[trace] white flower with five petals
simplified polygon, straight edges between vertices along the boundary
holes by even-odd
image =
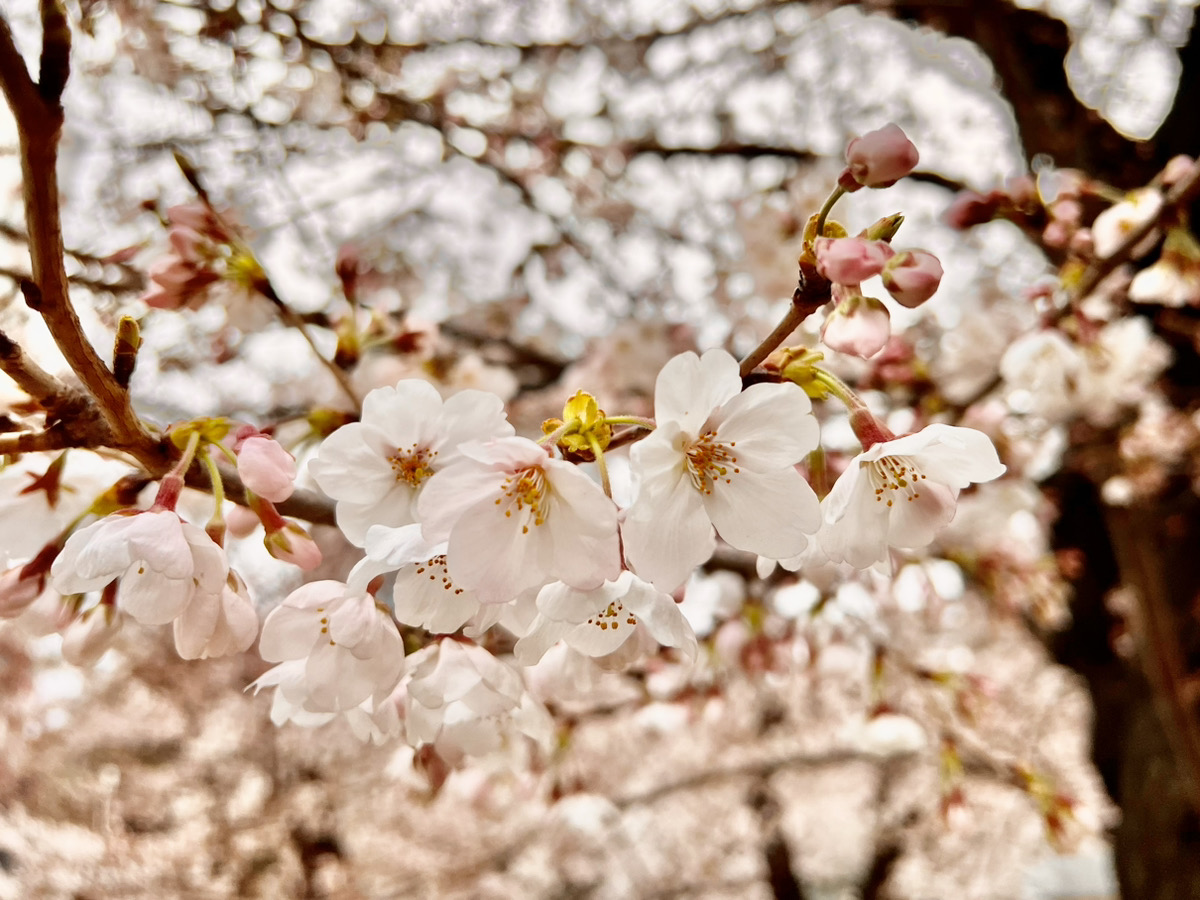
[[[701,358],[690,352],[675,357],[660,371],[655,390],[656,430],[632,449],[631,459],[637,493],[622,526],[627,559],[637,574],[664,591],[674,591],[714,550],[713,527],[733,547],[777,559],[798,555],[821,524],[817,496],[795,467],[818,444],[818,426],[807,395],[795,384],[756,384],[743,391],[737,360],[723,350],[709,350]]]
[[[460,446],[461,460],[432,476],[418,504],[424,537],[431,542],[448,541],[445,566],[456,587],[476,592],[481,603],[505,603],[529,588],[560,580],[583,590],[594,588],[620,573],[616,507],[596,483],[575,465],[551,457],[545,448],[523,437],[508,437],[484,443],[473,442]]]
[[[506,418],[503,403],[495,394],[466,389],[444,401],[429,382],[409,378],[392,387],[377,388],[365,396],[361,421],[343,426],[323,442],[309,468],[322,490],[336,501],[337,523],[352,543],[362,547],[370,525],[402,526],[417,521],[417,497],[432,475],[457,460],[459,444],[469,440],[484,440],[512,435],[514,430]]]
[[[941,528],[953,520],[959,491],[970,484],[991,481],[1006,472],[990,439],[982,431],[935,423],[914,434],[875,444],[852,460],[822,503],[824,523],[819,536],[821,548],[832,562],[846,562],[860,569],[888,559],[889,547],[918,548],[928,545]]]

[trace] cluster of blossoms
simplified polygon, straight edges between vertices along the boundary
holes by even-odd
[[[321,561],[312,538],[274,508],[290,496],[297,473],[294,461],[268,434],[204,420],[172,430],[183,457],[147,510],[124,506],[64,536],[5,582],[23,598],[46,587],[72,597],[100,594],[78,621],[81,660],[96,659],[128,617],[146,625],[172,624],[179,653],[188,658],[240,652],[257,640],[261,658],[275,665],[254,686],[275,688],[271,718],[311,726],[342,717],[362,738],[380,741],[403,734],[414,747],[430,746],[446,760],[494,748],[514,733],[549,742],[549,715],[526,689],[519,668],[491,650],[510,643],[516,665],[535,667],[554,649],[554,666],[625,669],[667,648],[685,662],[697,656],[698,637],[679,606],[695,573],[713,557],[720,541],[770,567],[888,568],[896,550],[923,549],[953,519],[960,490],[1006,471],[986,434],[940,422],[896,437],[846,384],[820,366],[822,354],[805,348],[781,348],[763,345],[761,370],[719,349],[677,354],[656,375],[653,418],[606,414],[591,395],[579,391],[536,440],[517,435],[500,396],[469,388],[445,398],[429,381],[408,378],[366,394],[358,420],[331,431],[310,460],[307,473],[336,505],[336,522],[347,540],[364,553],[344,581],[324,579],[301,585],[259,623],[244,586],[227,562],[219,488],[216,516],[202,529],[175,511],[184,476],[195,458],[221,483],[211,449],[235,464],[270,554],[309,571]],[[926,251],[891,248],[901,217],[888,217],[854,237],[827,216],[839,196],[863,188],[885,188],[914,169],[918,153],[899,128],[892,125],[850,142],[844,172],[822,211],[809,222],[801,268],[813,274],[800,290],[831,301],[822,334],[830,348],[868,357],[888,341],[887,307],[862,293],[862,282],[877,275],[894,300],[911,309],[930,299],[943,276],[940,262]],[[217,267],[236,265],[238,240],[209,209],[171,210],[173,258],[153,272],[152,306],[181,306],[213,280]],[[844,403],[863,452],[846,461],[829,492],[813,398]],[[629,444],[629,502],[616,502],[607,461]]]
[[[181,463],[161,481],[151,506],[143,509],[135,505],[145,480],[123,479],[75,518],[31,560],[0,575],[0,615],[9,618],[28,615],[42,597],[51,614],[38,610],[33,620],[48,620],[48,626],[35,625],[35,630],[62,632],[64,658],[77,665],[91,665],[114,643],[127,618],[148,626],[172,624],[176,648],[182,658],[197,659],[245,652],[258,636],[258,616],[243,579],[231,568],[223,546],[226,529],[219,509],[204,529],[184,519],[177,510],[185,472],[194,459],[203,434],[235,463],[252,508],[265,527],[264,544],[274,556],[308,569],[321,561],[316,545],[295,523],[284,520],[273,507],[291,494],[296,473],[294,459],[270,437],[247,425],[233,431],[220,422],[208,422],[180,430],[176,438],[187,443]],[[209,456],[204,456],[216,485],[221,479]],[[59,477],[54,465],[42,479]],[[89,525],[77,527],[90,516],[97,517]]]

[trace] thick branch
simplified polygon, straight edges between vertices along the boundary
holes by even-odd
[[[83,446],[79,439],[70,435],[63,429],[55,427],[41,432],[23,432],[0,435],[0,456],[42,451],[51,451]]]
[[[97,408],[111,432],[102,443],[128,451],[157,475],[169,465],[167,451],[144,427],[130,406],[129,399],[86,336],[69,298],[60,215],[56,163],[63,118],[60,95],[68,75],[69,31],[60,3],[42,0],[43,32],[41,72],[47,83],[35,86],[13,41],[9,26],[0,17],[0,84],[15,116],[19,133],[26,220],[33,281],[21,285],[29,306],[41,314],[65,359],[95,399]]]

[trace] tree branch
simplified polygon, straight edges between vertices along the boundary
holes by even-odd
[[[14,114],[19,134],[26,221],[33,281],[21,283],[27,304],[41,315],[65,359],[94,398],[97,415],[109,426],[103,444],[127,451],[155,474],[161,474],[169,466],[170,452],[167,446],[152,436],[133,412],[129,399],[86,336],[69,298],[60,215],[56,163],[63,118],[60,96],[69,74],[70,33],[61,4],[57,0],[42,0],[43,40],[40,71],[47,83],[35,85],[14,43],[7,22],[0,16],[0,85]]]
[[[66,430],[58,427],[53,427],[45,431],[37,432],[24,432],[0,435],[0,456],[42,451],[51,451],[83,446],[79,439],[71,436]]]

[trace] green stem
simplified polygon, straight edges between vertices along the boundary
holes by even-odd
[[[649,430],[655,430],[656,424],[652,418],[629,415],[616,416],[604,417],[599,424],[618,425],[634,425]]]
[[[210,453],[206,452],[201,456],[201,460],[209,475],[216,510],[212,522],[223,521],[222,509],[225,497],[222,477],[215,461]]]
[[[815,229],[814,238],[821,237],[826,220],[829,214],[836,203],[847,191],[840,185],[837,185],[828,197],[818,214]]]
[[[832,373],[815,366],[811,368],[814,380],[824,385],[830,393],[840,401],[851,411],[867,409],[866,404],[845,382]]]
[[[589,431],[587,434],[588,443],[594,454],[597,467],[601,477],[602,486],[605,494],[612,500],[612,494],[611,485],[603,448],[593,432]]]

